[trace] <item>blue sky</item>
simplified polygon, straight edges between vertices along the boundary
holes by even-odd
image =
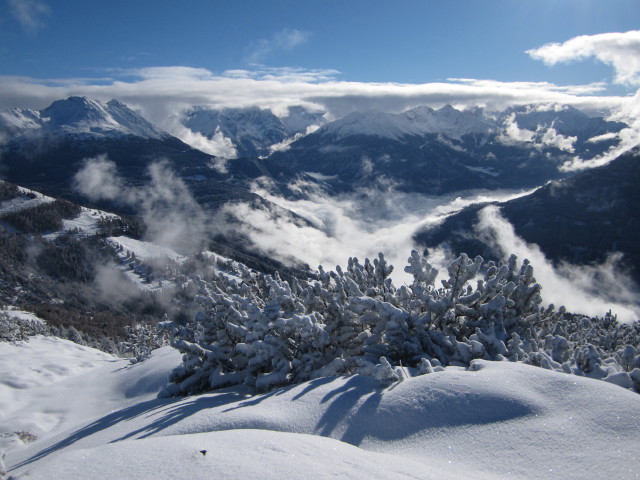
[[[258,64],[270,67],[295,67],[338,70],[337,78],[345,81],[418,83],[442,81],[452,77],[491,79],[505,81],[546,81],[562,84],[579,84],[611,80],[612,71],[595,60],[550,68],[528,56],[525,51],[550,42],[563,42],[575,36],[632,30],[640,26],[640,3],[636,0],[488,0],[406,1],[352,0],[296,1],[278,0],[210,1],[112,0],[105,2],[66,0],[0,0],[0,74],[43,78],[110,77],[117,71],[143,67],[184,66],[203,68],[216,73],[234,69],[252,69]]]

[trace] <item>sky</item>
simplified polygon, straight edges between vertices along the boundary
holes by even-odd
[[[129,70],[153,67],[185,66],[206,69],[216,74],[238,69],[298,67],[307,70],[336,70],[335,77],[343,81],[419,83],[444,81],[449,78],[478,78],[505,81],[548,81],[560,84],[581,84],[611,80],[610,69],[592,62],[550,69],[528,57],[524,52],[551,42],[563,42],[575,36],[634,30],[640,26],[640,4],[634,0],[451,0],[444,2],[414,0],[394,2],[376,0],[272,1],[247,0],[239,2],[193,0],[189,2],[147,0],[98,2],[66,0],[2,0],[0,12],[1,74],[45,78],[112,78]]]
[[[262,105],[282,114],[286,105],[294,103],[329,112],[336,118],[356,109],[402,110],[418,104],[480,104],[488,106],[535,101],[556,101],[604,111],[621,103],[620,99],[634,94],[639,84],[640,61],[640,2],[633,0],[451,0],[444,2],[411,0],[394,2],[376,0],[272,1],[247,0],[239,2],[193,0],[189,2],[147,0],[98,2],[70,0],[0,0],[0,109],[11,107],[45,108],[52,100],[75,93],[107,100],[116,96],[157,121],[197,103],[219,106]],[[582,44],[558,57],[539,50],[547,44],[563,45],[578,37]],[[632,76],[620,77],[619,68],[632,68]],[[156,105],[161,98],[168,105],[163,109]],[[619,60],[633,56],[630,66]],[[608,40],[602,34],[620,36]],[[600,55],[608,47],[610,55]]]

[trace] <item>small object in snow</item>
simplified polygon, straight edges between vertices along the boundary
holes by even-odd
[[[200,450],[200,453],[204,456],[206,455],[207,451],[208,450]]]

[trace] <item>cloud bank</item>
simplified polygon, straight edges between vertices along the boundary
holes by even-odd
[[[623,323],[640,319],[640,307],[637,287],[631,279],[619,271],[618,264],[620,257],[612,256],[603,265],[591,266],[578,266],[564,263],[555,268],[536,244],[529,244],[516,235],[512,225],[500,215],[499,209],[494,206],[487,206],[479,212],[479,219],[476,230],[480,237],[491,245],[498,248],[504,258],[514,253],[520,260],[529,259],[534,269],[535,277],[542,286],[542,295],[544,303],[552,303],[557,307],[564,305],[568,311],[593,316],[602,316],[611,309]]]
[[[389,263],[395,266],[392,277],[396,283],[401,284],[411,279],[402,271],[411,250],[416,248],[412,237],[420,227],[442,221],[446,215],[459,210],[473,203],[495,200],[505,201],[529,193],[520,191],[489,191],[466,192],[465,196],[445,196],[435,197],[397,192],[391,190],[364,190],[351,195],[329,196],[318,190],[309,190],[309,185],[301,184],[291,187],[299,190],[302,199],[290,200],[272,194],[269,190],[269,185],[255,185],[254,191],[271,202],[308,220],[309,225],[304,225],[281,210],[276,211],[266,208],[255,208],[245,203],[226,205],[223,214],[238,219],[238,223],[226,224],[234,233],[241,232],[261,251],[286,263],[306,263],[313,269],[321,265],[327,269],[332,269],[337,265],[345,266],[349,257],[375,258],[379,252],[384,253]]]
[[[0,76],[0,110],[11,107],[44,108],[55,100],[73,95],[86,96],[105,101],[116,98],[133,107],[138,108],[145,117],[162,128],[171,127],[174,118],[195,105],[205,105],[214,108],[259,106],[272,109],[276,115],[286,115],[289,106],[299,105],[315,112],[326,112],[329,118],[339,118],[351,112],[372,109],[396,113],[421,105],[428,105],[436,108],[449,104],[461,107],[481,106],[491,110],[501,110],[509,106],[535,103],[568,104],[584,110],[597,112],[617,110],[628,102],[628,97],[600,96],[594,94],[604,91],[601,85],[558,86],[544,82],[503,82],[482,80],[452,79],[448,82],[415,84],[349,82],[328,79],[334,72],[325,70],[279,69],[252,75],[246,71],[232,71],[217,75],[207,70],[177,66],[111,72],[115,76],[97,83],[81,79],[52,79],[44,80],[22,77]],[[591,92],[589,96],[584,95],[585,90]]]

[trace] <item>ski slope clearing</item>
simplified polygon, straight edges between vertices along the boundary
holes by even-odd
[[[17,187],[20,194],[16,197],[8,200],[0,201],[0,217],[21,212],[35,208],[41,205],[51,203],[56,200],[52,197],[47,196],[35,191],[21,187]],[[15,231],[15,228],[5,222],[2,222],[2,227],[9,231]]]
[[[108,237],[108,241],[115,245],[120,246],[124,250],[134,254],[137,257],[143,260],[147,260],[155,258],[161,258],[165,257],[179,262],[184,261],[187,257],[168,247],[161,246],[153,243],[134,239],[123,236],[117,237]]]
[[[176,399],[155,399],[170,370],[179,363],[179,355],[169,347],[156,351],[150,360],[134,365],[103,353],[57,339],[36,337],[21,345],[0,344],[2,423],[3,438],[20,431],[12,445],[5,445],[10,479],[88,479],[135,478],[139,480],[173,478],[301,478],[536,479],[637,478],[640,474],[640,395],[609,383],[555,372],[518,363],[474,361],[470,369],[451,368],[384,386],[370,376],[325,377],[253,397],[240,389]],[[39,438],[25,444],[26,431]]]

